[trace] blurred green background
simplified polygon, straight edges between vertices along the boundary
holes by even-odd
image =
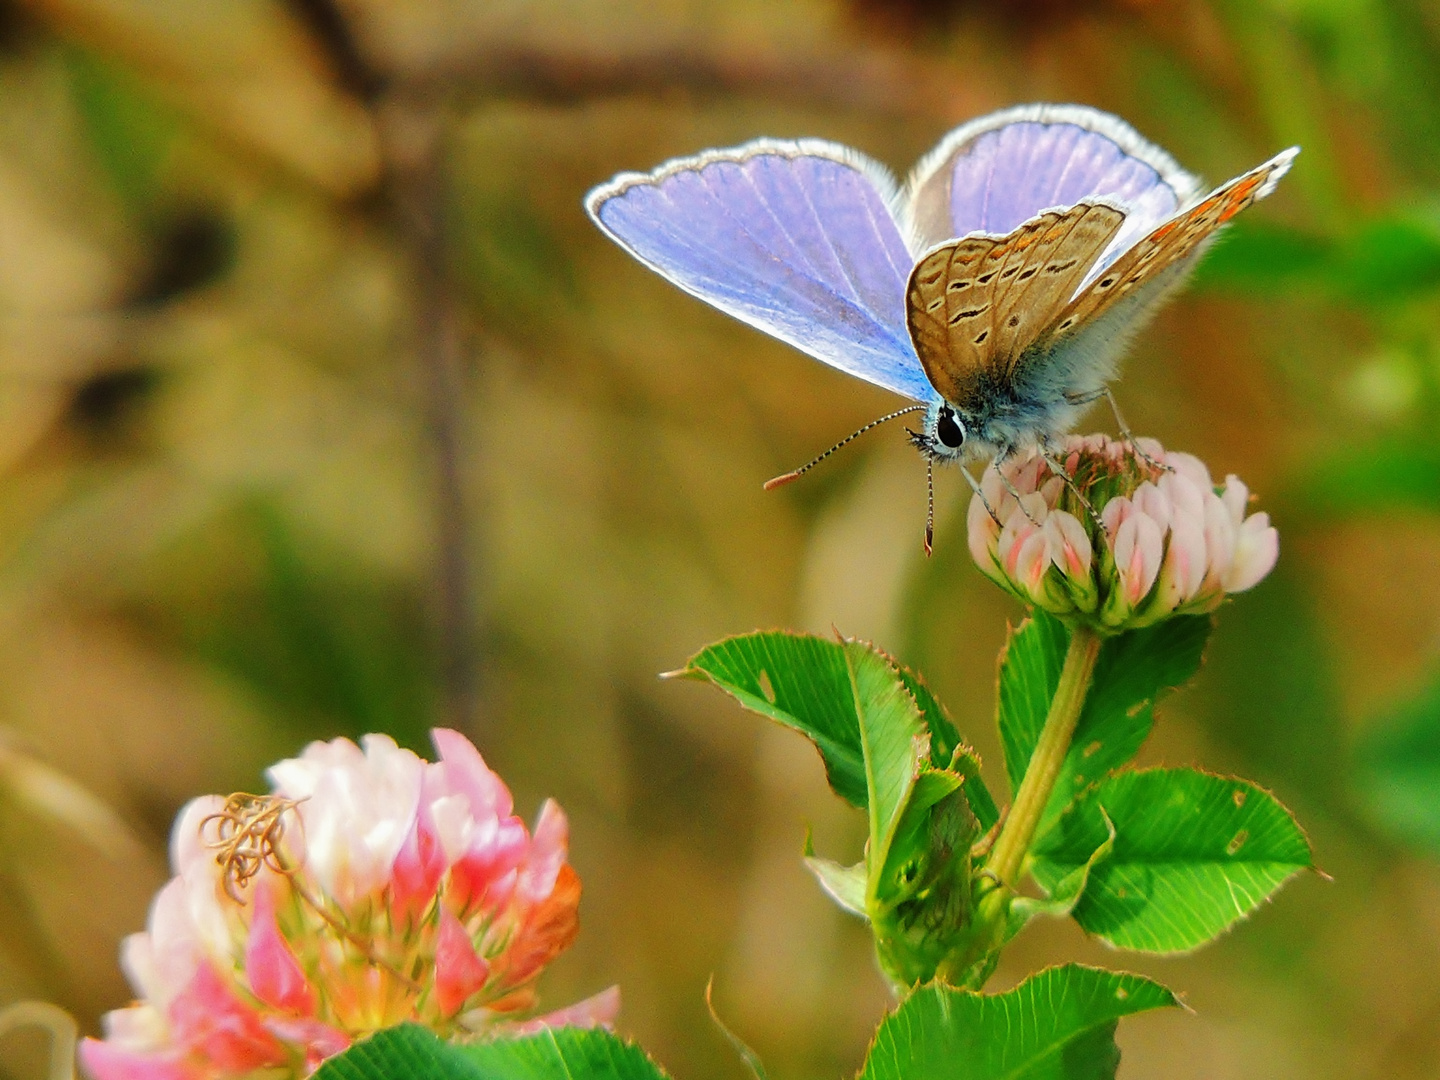
[[[960,478],[943,474],[935,557],[923,559],[924,469],[895,429],[876,434],[803,482],[767,496],[759,486],[895,403],[707,308],[634,263],[585,220],[580,197],[614,172],[761,135],[830,137],[903,171],[956,122],[1018,101],[1078,101],[1114,111],[1214,182],[1298,142],[1305,151],[1277,194],[1240,222],[1131,353],[1117,394],[1134,428],[1246,479],[1282,530],[1277,573],[1227,608],[1196,687],[1172,699],[1142,760],[1201,764],[1259,779],[1297,811],[1334,883],[1302,878],[1231,937],[1193,956],[1160,960],[1108,954],[1067,925],[1028,934],[1006,957],[997,986],[1066,957],[1141,970],[1184,992],[1195,1015],[1146,1016],[1122,1026],[1124,1078],[1415,1078],[1440,1075],[1440,81],[1440,5],[1420,0],[803,0],[10,0],[0,5],[0,1001],[47,997],[74,1011],[86,1031],[129,996],[115,953],[165,876],[165,839],[175,810],[195,793],[259,789],[262,766],[316,738],[382,729],[419,748],[434,722],[463,726],[512,785],[526,815],[555,795],[573,818],[573,857],[586,886],[580,941],[541,984],[551,1006],[620,982],[623,1024],[681,1080],[743,1076],[702,1004],[712,972],[718,1010],[783,1080],[851,1075],[887,999],[863,927],[826,902],[798,860],[807,824],[823,854],[856,857],[864,823],[830,794],[811,748],[700,687],[656,680],[713,637],[778,624],[872,637],[924,671],[1001,781],[992,717],[995,653],[1017,609],[968,565]],[[39,1039],[0,1040],[6,1080],[41,1076]]]

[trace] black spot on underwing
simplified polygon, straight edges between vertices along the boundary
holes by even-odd
[[[951,317],[949,321],[951,325],[955,325],[960,321],[976,317],[985,313],[989,307],[988,304],[981,307],[959,311],[955,315]]]

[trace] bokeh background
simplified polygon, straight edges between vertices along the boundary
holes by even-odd
[[[1282,561],[1272,578],[1225,609],[1202,675],[1165,707],[1145,760],[1200,764],[1257,778],[1297,810],[1333,883],[1305,877],[1224,941],[1183,959],[1109,955],[1067,925],[1030,933],[1006,957],[997,985],[1063,958],[1127,966],[1181,989],[1194,1010],[1123,1024],[1125,1078],[1414,1078],[1440,1076],[1440,196],[1440,7],[1426,0],[529,0],[8,0],[0,5],[0,1000],[50,998],[89,1030],[129,996],[115,954],[165,876],[164,843],[174,811],[193,794],[261,788],[261,768],[314,738],[383,730],[418,748],[432,723],[461,725],[514,787],[526,814],[554,795],[573,816],[573,857],[586,885],[581,939],[541,986],[554,1006],[620,982],[623,1022],[680,1080],[744,1076],[706,1014],[702,990],[713,972],[717,1009],[783,1080],[850,1076],[887,1001],[863,927],[826,903],[798,860],[807,825],[823,854],[857,857],[864,823],[828,793],[814,752],[703,687],[656,679],[723,634],[780,624],[873,637],[925,672],[1000,782],[992,703],[995,653],[1018,610],[967,563],[960,478],[943,475],[935,557],[922,557],[924,469],[897,429],[878,432],[799,484],[768,495],[759,486],[893,405],[893,400],[706,308],[632,262],[585,220],[582,194],[617,171],[761,135],[827,137],[857,146],[902,173],[952,125],[987,110],[1029,100],[1079,101],[1114,111],[1215,182],[1297,142],[1305,151],[1276,196],[1242,220],[1133,351],[1117,393],[1134,428],[1247,479],[1282,530]],[[0,1042],[6,1080],[41,1076],[42,1042],[17,1034]]]

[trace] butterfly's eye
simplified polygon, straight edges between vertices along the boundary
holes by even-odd
[[[936,427],[936,434],[942,444],[950,449],[957,449],[963,445],[965,438],[964,428],[956,419],[953,412],[948,408],[943,408],[939,411]]]

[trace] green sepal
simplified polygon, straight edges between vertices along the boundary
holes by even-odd
[[[811,836],[807,833],[803,854],[803,861],[827,894],[842,908],[863,918],[867,918],[866,901],[867,869],[864,861],[847,867],[835,861],[815,855]]]

